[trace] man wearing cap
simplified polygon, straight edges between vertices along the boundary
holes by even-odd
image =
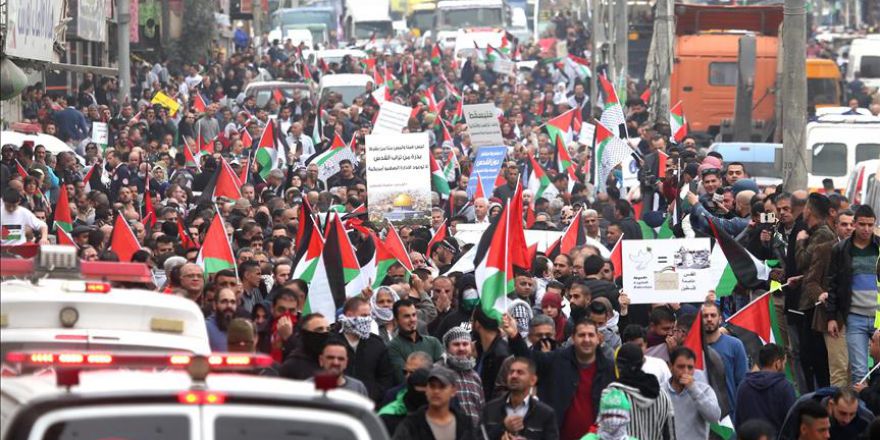
[[[472,327],[478,337],[476,341],[477,363],[476,370],[479,371],[486,400],[494,398],[494,383],[503,362],[510,354],[507,342],[501,335],[498,321],[485,313],[480,306],[476,308],[472,322]]]
[[[478,438],[475,433],[468,417],[456,409],[450,407],[450,402],[457,393],[455,374],[450,370],[442,366],[434,366],[431,370],[425,392],[428,404],[410,415],[397,427],[393,439],[398,440],[424,439],[447,440],[469,440]]]
[[[481,411],[485,403],[482,380],[479,374],[475,370],[477,360],[471,357],[472,349],[471,331],[462,326],[456,326],[447,331],[443,338],[443,343],[446,350],[446,359],[434,365],[444,366],[452,370],[456,389],[456,399],[464,414],[470,417],[474,427],[479,426]],[[489,385],[494,384],[494,376]]]

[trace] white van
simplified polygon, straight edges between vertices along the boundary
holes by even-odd
[[[849,50],[848,69],[846,78],[849,83],[855,79],[855,73],[858,72],[863,83],[874,88],[880,87],[880,34],[867,35],[867,37],[853,40]]]
[[[284,439],[330,438],[344,440],[388,440],[388,434],[373,408],[373,402],[357,393],[342,389],[331,389],[335,380],[316,379],[316,384],[280,378],[241,374],[255,366],[264,370],[271,358],[265,355],[216,354],[207,359],[182,356],[139,356],[140,361],[112,353],[11,353],[22,361],[34,356],[44,365],[53,366],[55,373],[8,378],[4,378],[0,388],[0,439],[164,439],[187,440]],[[179,371],[184,361],[188,371]],[[169,368],[174,371],[154,371]]]
[[[880,158],[880,119],[871,116],[853,115],[827,115],[814,122],[808,123],[806,129],[806,147],[808,155],[808,186],[811,191],[822,189],[822,180],[829,178],[833,180],[835,189],[843,189],[846,185],[847,179],[857,163]]]
[[[365,74],[334,74],[330,75],[323,75],[320,82],[319,103],[323,103],[331,92],[341,95],[342,101],[345,105],[349,105],[358,97],[365,94],[367,91],[366,87],[368,83],[372,83],[374,79],[370,76]]]
[[[869,196],[874,188],[879,185],[878,179],[880,179],[880,159],[874,159],[858,163],[850,174],[844,194],[852,204],[870,203]],[[880,211],[880,205],[872,206],[875,212]]]

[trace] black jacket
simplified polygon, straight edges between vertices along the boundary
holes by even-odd
[[[279,369],[279,375],[285,378],[297,380],[304,380],[313,376],[320,368],[316,359],[304,352],[302,347],[297,347],[284,361]]]
[[[508,342],[513,355],[531,357],[537,363],[539,377],[538,388],[538,395],[541,400],[553,408],[556,414],[557,426],[562,426],[565,415],[573,400],[580,378],[580,368],[576,358],[574,346],[563,347],[547,353],[530,350],[523,339],[518,335]],[[613,362],[602,355],[602,350],[597,347],[596,364],[596,371],[591,389],[591,396],[593,403],[594,418],[597,414],[602,390],[614,380]]]
[[[380,403],[386,390],[394,385],[393,370],[386,345],[380,337],[371,333],[368,339],[359,341],[356,352],[344,337],[348,353],[349,360],[345,374],[362,381],[368,390],[370,398],[376,403]]]
[[[427,405],[423,407],[406,417],[397,427],[393,437],[394,440],[409,440],[413,439],[426,440],[434,440],[435,438],[426,418]],[[474,433],[472,420],[454,407],[451,409],[455,417],[456,423],[456,440],[474,440],[478,438]]]
[[[637,222],[631,217],[625,217],[618,222],[623,233],[623,239],[628,240],[639,240],[643,239],[641,228]]]
[[[619,290],[616,285],[605,280],[588,278],[583,280],[583,283],[589,288],[593,299],[600,297],[608,299],[611,304],[613,309],[618,311],[620,310],[619,297]]]
[[[828,288],[828,297],[826,303],[827,316],[829,320],[837,318],[845,319],[850,310],[852,299],[852,258],[851,253],[853,245],[851,237],[834,245],[828,270],[826,272],[826,276]],[[873,235],[870,245],[880,249],[880,237]],[[878,276],[880,276],[880,264],[877,265]]]
[[[494,396],[495,380],[502,365],[505,359],[510,356],[510,351],[507,341],[499,334],[493,341],[489,347],[484,351],[480,344],[477,342],[478,358],[480,362],[480,376],[486,401],[491,400]]]
[[[548,405],[530,396],[529,406],[523,421],[524,429],[516,435],[527,440],[550,439],[558,439],[560,434],[554,410]],[[484,408],[481,419],[484,425],[489,440],[499,440],[505,431],[503,422],[507,415],[506,406],[509,395],[505,393],[499,397],[488,402]]]

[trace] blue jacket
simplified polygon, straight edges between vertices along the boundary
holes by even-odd
[[[213,314],[205,319],[206,327],[209,339],[209,344],[212,352],[227,352],[228,350],[227,333],[219,329],[216,320],[216,314]]]
[[[529,349],[521,336],[516,336],[508,342],[513,355],[529,357],[533,359],[537,365],[538,375],[538,395],[541,400],[552,407],[555,412],[558,426],[562,426],[567,411],[571,404],[577,390],[580,377],[580,369],[576,358],[574,346],[563,347],[547,353]],[[613,362],[605,357],[602,350],[597,347],[596,362],[596,370],[591,389],[591,394],[595,418],[598,412],[601,393],[614,379]]]
[[[740,385],[737,391],[737,401],[735,427],[739,428],[745,422],[752,419],[763,419],[772,424],[777,432],[782,426],[788,411],[794,403],[796,399],[794,388],[787,380],[783,372],[756,371],[747,373],[745,379]]]
[[[702,204],[699,203],[692,207],[690,217],[693,229],[709,236],[713,236],[708,223],[706,216],[710,216],[716,225],[724,230],[732,237],[736,237],[751,223],[749,218],[736,217],[731,219],[726,219],[718,217],[706,210]]]
[[[78,110],[72,107],[69,107],[54,114],[54,118],[57,129],[57,137],[65,142],[71,139],[78,141],[83,139],[89,135],[90,127],[84,115]]]

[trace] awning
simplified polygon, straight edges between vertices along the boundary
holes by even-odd
[[[64,63],[50,62],[47,67],[51,70],[63,70],[80,73],[91,73],[106,76],[117,76],[119,71],[117,68],[72,64]]]

